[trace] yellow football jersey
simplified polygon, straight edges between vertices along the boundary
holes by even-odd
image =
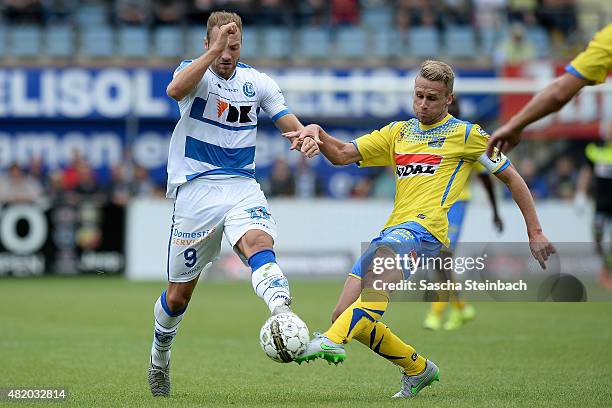
[[[607,76],[612,70],[612,22],[595,35],[588,45],[585,51],[582,52],[564,68],[567,72],[580,78],[587,80],[591,84],[599,84],[605,82]]]
[[[456,201],[470,201],[472,196],[471,191],[471,187],[473,175],[481,173],[487,170],[479,163],[475,161],[472,165],[471,171],[467,181],[464,186],[459,195]]]
[[[489,135],[478,125],[458,120],[449,114],[438,123],[429,126],[421,124],[417,119],[395,122],[353,141],[362,156],[361,166],[394,166],[396,179],[396,191],[394,208],[384,228],[411,221],[418,222],[447,247],[449,247],[447,211],[457,199],[471,172],[472,163],[479,162],[492,173],[501,172],[511,163],[501,152],[497,154],[490,160],[485,153]]]

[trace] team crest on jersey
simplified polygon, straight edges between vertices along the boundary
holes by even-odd
[[[398,179],[419,176],[433,176],[437,170],[443,158],[441,155],[418,153],[408,153],[404,154],[395,154],[396,172]]]
[[[254,97],[255,95],[255,90],[253,84],[250,82],[245,82],[243,86],[243,91],[246,97]]]
[[[258,207],[253,207],[245,210],[245,211],[250,214],[251,219],[270,219],[271,215],[265,207],[261,206],[256,206]]]
[[[446,136],[433,136],[431,140],[428,142],[428,146],[432,148],[442,148],[446,139]]]

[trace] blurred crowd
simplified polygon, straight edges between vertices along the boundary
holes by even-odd
[[[71,162],[63,168],[52,170],[47,169],[41,159],[34,159],[28,167],[21,167],[16,164],[11,165],[6,171],[0,173],[0,203],[22,203],[37,202],[43,204],[76,204],[84,200],[100,204],[111,203],[124,207],[133,197],[163,197],[165,193],[165,187],[154,182],[147,170],[129,160],[110,169],[108,175],[96,170],[77,153],[73,153]]]
[[[133,197],[165,197],[165,185],[155,181],[147,170],[128,159],[109,170],[96,170],[78,154],[74,154],[70,164],[60,169],[47,170],[41,160],[35,160],[26,168],[13,165],[0,174],[0,203],[17,203],[43,201],[47,203],[76,203],[84,199],[103,204],[108,202],[124,207]],[[271,198],[350,198],[354,199],[377,198],[393,199],[395,192],[395,179],[392,168],[376,168],[366,175],[341,176],[335,181],[326,180],[304,159],[299,159],[295,165],[290,165],[284,157],[278,157],[268,172],[258,174],[258,180],[267,196]],[[581,143],[569,143],[569,147],[557,154],[550,154],[545,158],[527,154],[518,153],[511,155],[513,163],[525,180],[535,200],[551,199],[574,200],[578,175],[585,163],[584,148]],[[504,198],[510,199],[510,193],[500,183],[496,183]],[[555,149],[548,146],[546,150],[552,153]],[[528,145],[536,142],[524,142]]]
[[[69,22],[79,7],[96,6],[106,14],[105,18],[109,24],[140,25],[160,25],[203,24],[212,11],[222,9],[237,11],[242,17],[245,24],[254,25],[289,25],[293,26],[312,25],[360,25],[364,15],[380,13],[382,9],[390,12],[400,29],[421,26],[434,26],[441,29],[449,25],[459,26],[463,25],[497,27],[501,16],[508,22],[519,22],[527,26],[541,26],[551,33],[558,33],[566,37],[570,36],[577,30],[579,14],[584,12],[595,13],[609,6],[608,0],[591,0],[585,3],[574,0],[342,0],[129,0],[103,1],[99,0],[0,0],[0,8],[5,19],[13,23],[40,23]]]

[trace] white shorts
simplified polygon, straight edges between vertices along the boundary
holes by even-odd
[[[275,239],[277,231],[276,224],[268,210],[267,201],[259,185],[255,180],[241,177],[218,180],[195,179],[180,186],[176,194],[171,233],[169,244],[167,273],[169,282],[187,282],[192,280],[211,266],[212,262],[218,259],[220,253],[222,238],[224,234],[234,249],[246,265],[246,259],[237,250],[236,243],[248,230],[257,229],[265,232]]]

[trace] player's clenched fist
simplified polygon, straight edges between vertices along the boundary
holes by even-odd
[[[212,50],[221,52],[227,47],[229,35],[238,33],[239,30],[237,25],[234,21],[219,27],[219,33],[216,37],[211,46]]]

